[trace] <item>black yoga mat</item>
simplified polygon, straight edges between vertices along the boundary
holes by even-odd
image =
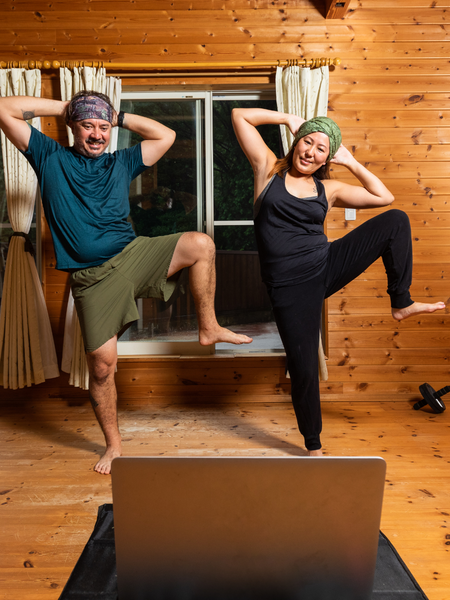
[[[118,600],[117,591],[113,517],[113,504],[105,504],[99,507],[97,519],[93,532],[80,557],[61,595],[59,600]],[[428,600],[417,583],[409,570],[387,538],[380,531],[373,595],[373,600]]]

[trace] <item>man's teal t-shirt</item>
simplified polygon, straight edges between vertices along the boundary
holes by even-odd
[[[127,218],[130,212],[129,197],[129,189],[131,181],[148,167],[143,164],[140,144],[124,150],[103,154],[97,158],[88,158],[78,153],[72,148],[64,147],[32,127],[28,150],[23,153],[36,172],[40,186],[45,215],[52,234],[57,261],[56,268],[62,270],[80,269],[102,264],[122,251],[125,246],[135,239],[135,234]]]

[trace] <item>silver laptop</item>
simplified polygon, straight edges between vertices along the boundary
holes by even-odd
[[[370,600],[373,585],[385,478],[385,461],[381,458],[293,457],[119,457],[111,463],[118,591],[121,600]]]

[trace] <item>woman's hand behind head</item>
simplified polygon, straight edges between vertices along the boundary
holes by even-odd
[[[305,121],[303,118],[296,115],[289,115],[287,126],[294,137],[300,127]]]
[[[348,149],[342,144],[341,144],[335,155],[329,162],[331,163],[348,167],[351,163],[355,161],[355,159]]]

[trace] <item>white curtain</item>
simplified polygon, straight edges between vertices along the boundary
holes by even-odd
[[[323,67],[312,69],[293,66],[284,68],[277,66],[276,77],[276,97],[278,111],[296,115],[308,120],[317,116],[327,116],[329,80],[329,67]],[[319,351],[319,378],[325,382],[328,378],[328,374],[322,342],[322,338],[320,336]],[[284,124],[280,129],[284,153],[287,154],[293,141],[294,137]]]
[[[285,68],[277,67],[276,76],[276,93],[277,107],[279,111],[297,115],[307,120],[317,116],[327,116],[329,77],[329,67],[322,67],[313,69],[294,66]],[[284,151],[286,155],[294,138],[287,127],[281,126],[280,129]]]
[[[63,101],[70,100],[74,94],[82,90],[92,90],[106,94],[111,100],[116,112],[120,111],[121,79],[106,76],[106,70],[102,68],[79,67],[72,70],[65,68],[60,68],[60,75],[61,97]],[[70,373],[69,383],[73,386],[88,390],[89,386],[89,376],[80,326],[74,305],[72,294],[70,291],[66,314],[62,362],[61,369],[65,372]],[[108,151],[113,152],[117,149],[118,127],[113,127]],[[69,145],[73,145],[73,135],[71,129],[67,127]]]
[[[37,178],[31,166],[25,158],[1,132],[1,140],[8,214],[13,232],[25,234],[12,237],[9,243],[0,313],[0,384],[5,388],[17,389],[41,383],[47,379],[59,376],[56,353],[47,308],[33,255],[26,249],[32,250],[32,245],[24,236],[28,236],[33,216],[37,187]],[[0,93],[1,97],[12,96],[28,96],[41,97],[41,70],[10,69],[6,70],[0,69]],[[40,129],[40,119],[36,118],[31,121],[34,127]]]

